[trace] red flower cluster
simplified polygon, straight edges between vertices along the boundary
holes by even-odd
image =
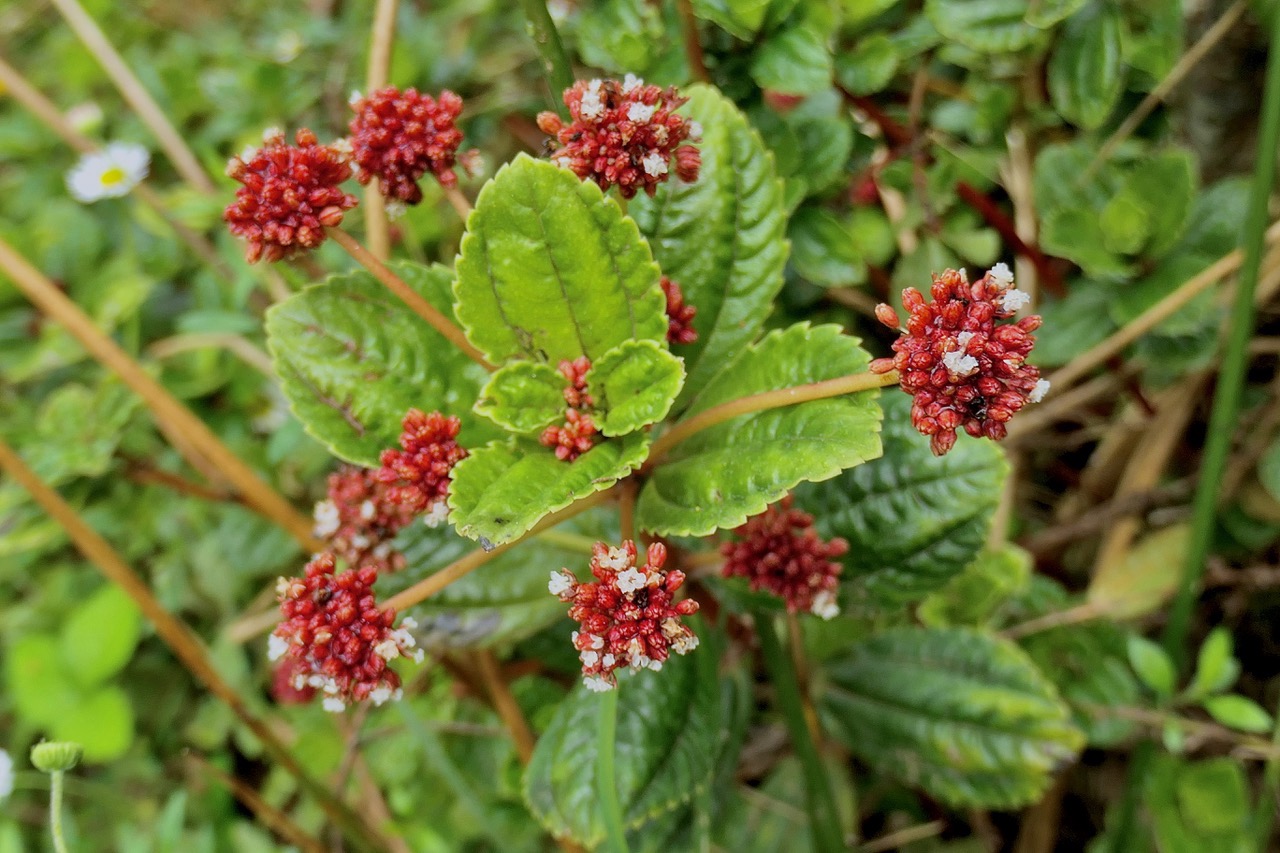
[[[1029,402],[1039,402],[1050,387],[1037,368],[1024,362],[1036,342],[1032,333],[1042,324],[1040,316],[1031,316],[1001,326],[997,321],[1010,319],[1031,297],[1013,287],[1013,277],[1005,264],[997,264],[979,281],[970,285],[963,271],[947,270],[933,279],[931,304],[914,287],[903,290],[903,304],[910,314],[905,331],[893,345],[894,358],[873,360],[869,369],[878,374],[898,369],[901,389],[913,396],[912,423],[919,432],[930,437],[932,451],[941,457],[954,446],[959,427],[972,436],[1001,440],[1006,434],[1006,423]],[[875,309],[878,320],[897,331],[900,318],[892,307],[882,304]]]
[[[401,450],[390,448],[381,452],[381,468],[376,474],[378,481],[389,485],[387,496],[390,501],[401,505],[413,514],[428,513],[424,520],[431,526],[437,526],[447,518],[446,500],[453,467],[469,453],[455,441],[461,427],[457,416],[445,416],[439,412],[426,413],[411,408],[402,419]]]
[[[417,625],[412,619],[402,620],[402,628],[393,630],[396,612],[379,610],[372,588],[378,572],[369,567],[336,573],[333,554],[318,554],[307,564],[304,577],[291,579],[281,578],[277,588],[283,620],[270,637],[269,657],[273,660],[292,659],[301,662],[293,674],[292,686],[298,691],[308,686],[323,691],[325,710],[342,711],[348,702],[368,699],[379,705],[400,696],[400,677],[388,667],[388,662],[402,656],[421,662],[423,656],[409,630]]]
[[[371,567],[379,571],[397,571],[405,566],[404,556],[391,547],[391,539],[413,520],[414,514],[410,508],[391,499],[388,486],[378,478],[378,471],[351,466],[345,466],[328,477],[328,499],[315,505],[315,535],[327,541],[329,551],[352,568]]]
[[[591,366],[589,359],[584,356],[572,362],[562,361],[558,368],[567,381],[564,396],[567,406],[565,414],[566,420],[563,425],[546,427],[538,441],[546,447],[553,448],[558,459],[565,461],[572,461],[592,447],[597,429],[588,411],[594,404],[591,394],[587,394],[585,377]]]
[[[659,669],[672,651],[684,655],[698,646],[698,639],[680,618],[698,611],[698,603],[689,598],[674,604],[674,594],[685,581],[683,572],[661,570],[667,555],[666,546],[658,542],[648,546],[646,565],[636,568],[637,550],[634,542],[626,539],[618,549],[596,542],[590,568],[597,581],[581,583],[566,568],[552,573],[547,589],[565,602],[573,602],[568,615],[581,624],[581,631],[573,632],[574,647],[580,651],[585,686],[596,692],[616,687],[614,671],[620,667]]]
[[[296,146],[287,145],[282,131],[272,129],[263,134],[263,147],[232,158],[227,167],[227,175],[244,185],[236,191],[236,200],[225,208],[223,217],[232,233],[247,240],[246,258],[251,264],[259,260],[277,261],[302,251],[318,247],[326,238],[325,227],[340,225],[345,211],[357,205],[357,199],[338,187],[352,175],[347,154],[335,146],[321,146],[311,131],[302,128],[295,134]]]
[[[698,124],[674,113],[688,99],[679,96],[674,88],[664,90],[628,74],[623,82],[608,80],[579,81],[563,94],[573,121],[567,125],[553,112],[542,112],[537,119],[540,129],[556,138],[561,147],[551,154],[552,161],[574,171],[580,178],[594,180],[603,190],[616,185],[624,198],[631,198],[641,189],[653,196],[658,184],[667,180],[673,157],[675,173],[686,183],[697,179],[701,163],[698,148],[683,143],[700,140],[701,130]]]
[[[412,205],[420,202],[423,196],[417,181],[429,171],[445,186],[456,186],[457,178],[453,171],[462,135],[454,124],[463,107],[462,98],[446,89],[437,100],[412,88],[402,90],[387,86],[364,97],[353,97],[352,107],[357,116],[350,123],[352,157],[359,169],[356,180],[365,185],[376,176],[382,195]]]
[[[305,662],[297,658],[287,657],[277,663],[273,672],[271,694],[278,705],[298,705],[310,703],[318,690],[309,683],[310,669]]]
[[[685,303],[680,285],[664,275],[660,281],[667,303],[666,310],[669,320],[667,339],[670,344],[688,344],[697,340],[697,333],[691,324],[697,312],[696,307]]]
[[[848,544],[842,537],[823,542],[812,527],[813,516],[792,507],[792,497],[788,495],[761,514],[753,517],[733,531],[740,539],[721,544],[721,553],[727,558],[722,570],[725,577],[747,577],[752,590],[765,590],[783,599],[790,613],[810,612],[825,619],[833,618],[839,611],[837,602],[838,578],[843,566],[834,560],[848,551]]]

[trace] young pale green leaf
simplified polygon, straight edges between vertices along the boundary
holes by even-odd
[[[824,480],[881,453],[879,391],[869,391],[747,414],[697,433],[672,449],[647,482],[636,505],[637,527],[662,535],[707,535],[721,528],[738,526],[781,498],[800,482]],[[865,372],[870,359],[856,340],[830,325],[814,327],[802,322],[785,330],[776,330],[746,350],[711,380],[692,402],[687,416],[745,396]]]
[[[1048,252],[1075,262],[1091,277],[1102,279],[1117,279],[1125,277],[1131,269],[1121,258],[1105,248],[1106,238],[1098,213],[1082,206],[1056,208],[1045,219],[1041,236],[1042,247]]]
[[[566,402],[564,396],[567,380],[554,366],[540,362],[516,361],[505,366],[494,373],[481,391],[474,410],[507,429],[519,433],[530,433],[544,428],[563,418]]]
[[[426,411],[436,409],[462,417],[467,442],[482,441],[496,433],[491,429],[471,430],[482,423],[469,412],[487,374],[365,271],[336,276],[296,294],[268,310],[266,320],[268,344],[284,393],[306,430],[344,460],[376,468],[381,449],[396,446],[404,413],[414,407]],[[451,313],[451,272],[440,266],[426,267],[404,261],[392,267],[402,279],[448,317]]]
[[[1270,732],[1273,722],[1270,714],[1254,701],[1243,696],[1228,694],[1208,697],[1202,703],[1206,711],[1218,722],[1226,726],[1242,731],[1254,733]]]
[[[1146,210],[1138,200],[1127,194],[1123,193],[1113,198],[1102,210],[1099,219],[1103,240],[1103,247],[1108,252],[1118,255],[1136,255],[1142,248],[1150,234],[1150,221]]]
[[[943,586],[980,554],[1007,474],[1007,464],[999,448],[988,441],[961,437],[951,452],[941,458],[931,454],[928,439],[916,432],[909,421],[910,398],[893,388],[884,394],[884,456],[825,482],[796,489],[797,504],[815,515],[815,525],[824,537],[843,536],[852,546],[843,558],[846,580],[880,601],[897,602],[912,600]]]
[[[518,357],[555,363],[585,355],[593,360],[628,339],[664,341],[667,327],[664,296],[658,284],[660,274],[647,245],[614,200],[605,197],[598,186],[552,164],[521,154],[486,184],[468,221],[456,267],[457,316],[472,343],[496,364]]]
[[[100,588],[73,609],[62,626],[60,643],[63,660],[78,683],[85,687],[92,687],[118,673],[131,659],[140,637],[142,618],[137,605],[120,587],[110,584]]]
[[[832,77],[832,60],[823,35],[816,27],[798,24],[771,34],[757,47],[749,66],[751,76],[761,88],[783,94],[807,96],[821,91],[830,85]]]
[[[1239,678],[1240,666],[1233,653],[1233,638],[1230,630],[1223,626],[1218,626],[1210,631],[1198,652],[1196,670],[1187,694],[1193,697],[1204,697],[1227,689]]]
[[[616,749],[617,788],[626,826],[633,828],[674,809],[693,798],[711,777],[723,733],[719,724],[721,701],[713,656],[699,649],[687,656],[672,656],[659,672],[645,670],[620,678]],[[593,849],[605,836],[597,792],[596,771],[598,705],[602,697],[579,685],[558,707],[550,725],[539,739],[524,779],[524,795],[534,816],[555,836],[571,838]]]
[[[82,697],[62,711],[51,723],[51,735],[54,740],[69,741],[81,744],[84,748],[83,759],[89,763],[106,763],[116,760],[126,753],[134,738],[134,711],[128,696],[122,688],[113,684],[107,684]]]
[[[1063,29],[1048,65],[1048,86],[1053,107],[1069,122],[1088,130],[1096,129],[1107,119],[1124,89],[1125,67],[1122,54],[1124,24],[1120,12],[1110,6],[1095,4],[1072,15]]]
[[[633,433],[618,439],[601,442],[571,462],[558,460],[550,449],[528,440],[517,440],[504,443],[494,442],[475,450],[454,468],[449,497],[450,520],[461,535],[492,545],[499,545],[514,539],[531,528],[546,515],[564,508],[582,498],[611,486],[641,463],[646,457],[649,442],[647,434]]]
[[[1145,251],[1153,257],[1159,257],[1171,249],[1186,230],[1196,192],[1196,167],[1193,155],[1184,149],[1172,148],[1143,158],[1136,163],[1125,179],[1123,195],[1136,201],[1142,205],[1149,221],[1150,238]]]
[[[875,770],[917,786],[949,805],[1013,809],[1036,801],[1048,785],[1052,774],[1075,755],[1084,741],[1055,690],[1017,645],[988,633],[965,629],[896,628],[856,643],[845,656],[828,664],[821,705],[834,735]]]
[[[1122,560],[1101,565],[1086,592],[1088,602],[1115,618],[1132,618],[1152,612],[1172,596],[1178,585],[1178,573],[1171,570],[1185,553],[1190,532],[1188,524],[1180,524],[1164,528],[1146,536],[1127,552]]]
[[[1165,698],[1172,696],[1175,685],[1175,670],[1171,660],[1160,645],[1138,635],[1131,635],[1127,641],[1127,651],[1130,664],[1142,682],[1159,696]]]
[[[75,706],[81,695],[74,678],[67,670],[55,638],[46,634],[24,633],[7,645],[5,657],[5,691],[19,717],[37,726],[47,726],[55,720],[68,708]]]
[[[842,86],[855,94],[867,95],[878,92],[887,86],[897,70],[900,59],[897,48],[892,40],[882,33],[874,33],[860,40],[852,50],[840,53],[836,59],[836,74]]]
[[[783,187],[775,171],[772,155],[734,103],[709,86],[694,86],[685,91],[691,100],[682,110],[702,125],[700,179],[690,185],[673,179],[661,185],[653,198],[641,195],[631,201],[629,210],[648,240],[665,274],[680,284],[687,302],[698,309],[692,325],[699,335],[696,342],[678,347],[689,372],[678,405],[686,403],[723,365],[757,335],[781,286],[788,248],[785,236],[788,215],[783,203]]]
[[[997,550],[984,550],[958,575],[950,579],[946,585],[923,600],[917,610],[920,620],[927,625],[941,627],[955,625],[980,627],[989,621],[994,611],[1011,595],[1025,586],[1031,574],[1032,560],[1030,553],[1014,545],[1007,545]]]
[[[627,341],[600,357],[586,375],[587,384],[597,409],[604,412],[597,419],[597,427],[605,436],[620,436],[659,421],[666,416],[681,388],[684,378],[683,362],[657,343],[650,341]]]
[[[1020,50],[1039,38],[1041,33],[1023,19],[1028,9],[1026,0],[926,0],[925,11],[929,20],[942,36],[972,50],[982,53],[1006,53]]]

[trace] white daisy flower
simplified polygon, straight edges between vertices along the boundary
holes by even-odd
[[[105,198],[125,196],[147,176],[149,167],[149,154],[144,147],[132,143],[112,142],[101,150],[83,155],[78,162],[66,175],[66,184],[70,193],[78,202],[89,204]]]
[[[1038,403],[1042,401],[1050,389],[1050,381],[1045,379],[1038,380],[1028,396],[1029,401],[1033,403]]]

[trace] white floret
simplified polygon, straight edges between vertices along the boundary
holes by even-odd
[[[656,151],[651,151],[642,159],[641,164],[645,172],[650,176],[657,177],[667,173],[669,168],[666,159]]]
[[[624,77],[622,89],[624,93],[630,92],[645,84],[643,79],[631,73],[627,73]]]
[[[648,122],[653,116],[657,109],[656,105],[652,106],[637,102],[629,105],[627,112],[627,117],[630,121],[640,123]]]
[[[978,370],[979,364],[976,358],[966,354],[960,350],[945,353],[942,359],[944,366],[952,373],[958,376],[969,376]]]
[[[625,594],[631,594],[643,588],[647,585],[647,577],[645,573],[634,568],[630,568],[617,575],[617,584],[619,591]]]
[[[584,676],[583,682],[586,688],[593,692],[606,692],[614,688],[604,677],[594,675]]]
[[[589,84],[580,101],[579,108],[579,113],[582,118],[591,119],[599,117],[604,110],[604,103],[601,96],[602,81],[594,78]]]
[[[629,567],[631,561],[629,555],[624,549],[616,547],[610,547],[606,555],[597,560],[597,564],[602,568],[614,571],[620,571]]]
[[[549,593],[558,597],[570,591],[574,585],[574,581],[565,571],[551,571],[548,586]]]
[[[1013,286],[1014,279],[1013,273],[1005,263],[1001,262],[994,265],[987,273],[988,279],[1001,288],[1009,288]]]
[[[335,534],[340,525],[340,517],[338,509],[332,500],[327,500],[316,503],[313,514],[315,524],[313,529],[316,536],[320,538],[326,538]]]
[[[839,614],[839,608],[835,594],[828,590],[822,590],[815,595],[810,609],[812,613],[825,620],[829,620]]]
[[[322,703],[323,710],[333,713],[340,713],[344,711],[346,707],[345,702],[335,697],[325,697]]]
[[[1029,401],[1033,403],[1038,403],[1042,401],[1050,389],[1050,381],[1045,379],[1038,380],[1028,396]]]
[[[1032,298],[1029,293],[1018,289],[1009,289],[1000,300],[1001,307],[1006,311],[1011,312],[1016,312],[1026,305],[1030,304]]]
[[[287,653],[290,647],[290,643],[282,637],[272,634],[268,640],[268,659],[271,661],[277,661]]]

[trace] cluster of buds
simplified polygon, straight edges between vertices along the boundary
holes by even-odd
[[[834,560],[848,551],[848,544],[842,537],[823,542],[813,528],[813,516],[792,507],[792,496],[788,496],[734,530],[737,540],[721,544],[721,552],[726,559],[723,569],[724,577],[747,577],[751,590],[765,590],[783,599],[790,613],[809,612],[828,620],[839,613],[837,600],[838,578],[843,566]]]
[[[316,504],[314,514],[316,536],[326,541],[328,550],[353,569],[368,566],[381,572],[396,571],[404,567],[405,560],[402,554],[392,548],[391,539],[413,520],[414,512],[408,507],[390,498],[390,486],[380,480],[376,471],[353,466],[345,466],[328,476],[328,498]]]
[[[689,344],[697,340],[698,335],[692,324],[697,311],[696,307],[685,303],[684,296],[679,284],[664,276],[659,281],[666,298],[666,311],[668,318],[668,326],[667,339],[670,344]]]
[[[572,605],[568,615],[582,626],[572,635],[575,648],[579,651],[585,687],[596,692],[616,687],[615,669],[622,668],[659,670],[672,651],[684,655],[698,646],[698,639],[680,619],[699,610],[697,602],[690,599],[674,602],[674,595],[685,580],[682,571],[662,571],[668,552],[661,542],[649,545],[644,566],[636,567],[637,551],[634,541],[625,540],[620,548],[598,543],[594,546],[590,569],[597,581],[580,583],[566,568],[551,573],[548,591]]]
[[[595,402],[587,390],[586,375],[591,366],[589,359],[583,356],[573,361],[561,361],[558,368],[567,383],[563,393],[567,405],[564,424],[548,426],[539,437],[539,443],[553,449],[557,458],[563,461],[572,461],[592,447],[597,430],[589,411]]]
[[[293,657],[285,657],[276,662],[272,677],[271,694],[278,705],[299,705],[311,703],[318,689],[310,684],[310,668],[307,662]],[[274,649],[279,649],[279,645],[273,640]]]
[[[301,129],[295,135],[296,145],[287,145],[282,131],[271,128],[264,133],[262,148],[250,149],[229,161],[227,175],[244,185],[236,191],[236,200],[225,208],[223,216],[231,232],[247,241],[246,258],[251,264],[261,259],[277,261],[302,251],[317,248],[326,238],[325,227],[341,224],[345,211],[357,205],[357,198],[339,189],[340,185],[352,176],[348,151],[338,145],[320,145],[312,131]]]
[[[892,346],[896,356],[871,362],[870,370],[877,373],[899,370],[901,389],[913,396],[912,423],[916,430],[929,437],[934,454],[941,456],[953,447],[960,427],[972,436],[1000,440],[1006,436],[1006,423],[1029,402],[1040,402],[1050,385],[1040,377],[1039,369],[1024,362],[1035,344],[1034,333],[1042,321],[1037,315],[1001,325],[1031,300],[1028,294],[1013,287],[1013,277],[1006,264],[999,263],[972,285],[962,271],[948,270],[934,277],[931,289],[932,302],[926,302],[920,292],[912,287],[902,291],[903,305],[910,314],[904,331]],[[877,319],[894,330],[900,329],[898,313],[883,303],[876,308]]]
[[[291,659],[298,662],[291,674],[293,688],[299,692],[309,687],[322,692],[324,709],[338,713],[350,702],[370,700],[379,705],[401,696],[400,678],[387,664],[402,656],[421,662],[423,655],[410,631],[417,624],[411,619],[402,620],[400,629],[394,629],[395,611],[379,609],[372,587],[378,571],[368,567],[336,573],[334,555],[323,552],[309,561],[303,578],[280,578],[277,589],[283,620],[270,637],[269,650],[271,660]]]
[[[539,128],[556,138],[560,147],[551,154],[552,161],[574,171],[580,178],[594,180],[603,190],[616,185],[624,198],[631,198],[641,189],[653,196],[658,184],[668,179],[674,159],[674,172],[682,181],[691,182],[697,178],[701,162],[698,148],[684,143],[700,141],[701,126],[673,112],[688,100],[679,96],[674,88],[663,89],[628,74],[622,82],[611,80],[579,81],[563,93],[572,121],[566,125],[556,113],[542,112],[537,118]]]
[[[384,450],[380,457],[381,467],[374,476],[388,486],[387,498],[415,515],[424,513],[424,521],[433,528],[446,521],[448,510],[446,502],[453,467],[469,453],[456,440],[461,424],[456,416],[445,416],[439,412],[426,413],[411,408],[403,418],[399,450],[392,448]]]
[[[355,92],[350,103],[356,114],[349,127],[353,161],[358,167],[357,180],[364,185],[377,178],[380,191],[387,198],[411,205],[419,203],[423,196],[417,181],[430,171],[443,186],[456,186],[457,178],[453,171],[462,135],[455,125],[463,106],[462,98],[446,89],[437,100],[412,88],[402,90],[388,86],[363,97]]]

